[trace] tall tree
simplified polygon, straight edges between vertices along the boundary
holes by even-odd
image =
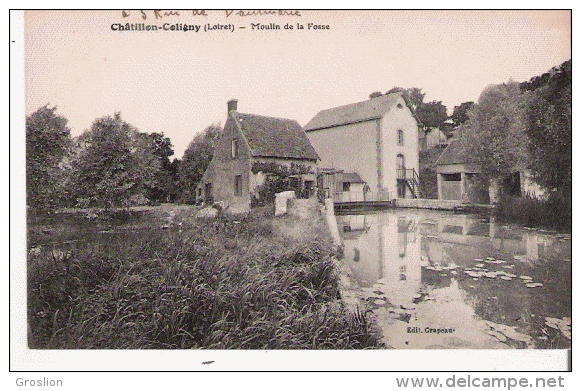
[[[484,178],[501,180],[507,177],[513,172],[527,167],[529,163],[529,139],[527,134],[526,113],[526,108],[529,97],[529,93],[522,93],[517,83],[511,82],[506,84],[489,86],[482,93],[477,104],[468,112],[469,120],[462,127],[465,140],[465,155],[466,159],[480,166]]]
[[[217,139],[223,130],[220,125],[213,124],[209,126],[202,132],[196,135],[187,148],[179,165],[178,173],[181,195],[181,201],[189,203],[195,202],[195,189],[212,159],[215,145]]]
[[[421,88],[412,87],[412,88],[393,87],[393,88],[389,90],[386,94],[396,92],[400,92],[415,112],[418,108],[423,102],[426,93],[423,93]]]
[[[153,201],[158,202],[166,201],[168,197],[174,192],[173,187],[175,187],[176,181],[176,173],[169,158],[174,154],[173,146],[170,139],[162,133],[154,133],[156,132],[147,135],[148,139],[151,144],[152,152],[160,161],[160,169],[156,175],[154,186],[148,189],[148,198]]]
[[[554,189],[562,192],[564,196],[571,198],[572,184],[572,83],[571,61],[569,60],[550,72],[536,78],[521,86],[533,91],[529,108],[527,112],[528,133],[531,140],[530,146],[532,159],[530,166],[536,182],[550,190]]]
[[[446,106],[443,105],[441,101],[432,101],[427,103],[422,103],[418,106],[416,110],[416,114],[420,120],[425,129],[432,128],[439,128],[446,121],[447,117],[447,111]]]
[[[70,151],[71,141],[70,130],[67,126],[67,119],[55,113],[57,108],[45,105],[26,118],[26,186],[27,190],[26,201],[28,206],[41,209],[62,204],[64,195],[64,185],[66,174],[66,160]]]
[[[469,120],[468,111],[474,107],[474,102],[470,101],[468,102],[462,102],[459,106],[455,106],[452,115],[449,117],[452,121],[454,127],[457,127]]]
[[[78,140],[78,152],[73,164],[74,179],[73,183],[77,200],[79,206],[93,206],[109,208],[116,207],[126,207],[147,202],[147,188],[154,186],[156,174],[160,168],[160,162],[158,157],[154,155],[150,140],[145,134],[140,133],[132,126],[121,119],[120,113],[115,113],[114,117],[108,116],[100,118],[94,121],[90,130],[85,132]]]

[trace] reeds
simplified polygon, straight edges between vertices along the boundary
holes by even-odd
[[[301,238],[290,241],[272,225],[271,210],[261,209],[244,218],[222,217],[215,220],[197,220],[184,216],[179,228],[161,229],[150,216],[142,216],[134,230],[122,230],[117,234],[88,234],[79,228],[83,241],[71,241],[61,246],[39,245],[28,256],[28,296],[29,348],[74,349],[187,349],[196,348],[219,349],[354,349],[378,347],[379,342],[371,332],[365,316],[347,314],[339,299],[336,272],[329,256],[332,248],[322,223],[309,224]],[[77,236],[69,231],[64,235],[68,239]],[[51,242],[58,242],[58,237],[51,237]]]
[[[502,197],[494,212],[495,216],[504,222],[521,224],[526,226],[564,229],[570,231],[572,227],[572,207],[571,198],[554,193],[545,199],[540,199],[528,194],[522,197]]]

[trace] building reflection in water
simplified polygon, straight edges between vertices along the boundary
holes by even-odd
[[[449,286],[454,273],[440,273],[425,269],[422,282],[422,266],[444,267],[452,269],[458,266],[474,266],[474,260],[500,253],[510,256],[510,261],[516,262],[512,257],[517,257],[520,262],[534,262],[550,254],[567,254],[567,247],[570,254],[570,244],[559,243],[555,237],[532,231],[527,231],[505,227],[493,221],[489,222],[465,215],[456,215],[425,211],[414,211],[405,214],[400,211],[388,211],[375,214],[337,216],[340,231],[343,235],[345,260],[350,267],[354,276],[362,287],[378,287],[393,305],[408,305],[420,290],[422,284],[434,286]]]
[[[337,217],[338,223],[342,232],[345,246],[345,260],[349,265],[355,277],[363,287],[370,287],[379,284],[389,301],[393,304],[410,304],[421,285],[421,243],[418,230],[419,221],[417,216],[409,217],[388,213],[369,215],[350,215]]]

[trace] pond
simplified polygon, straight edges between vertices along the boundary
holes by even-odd
[[[366,302],[388,346],[398,349],[460,348],[477,349],[526,348],[549,349],[571,348],[571,235],[527,227],[500,224],[478,216],[426,210],[398,209],[369,214],[337,215],[338,226],[344,242],[343,262],[347,263],[353,276],[361,286],[361,300]]]

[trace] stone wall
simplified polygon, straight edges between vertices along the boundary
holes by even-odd
[[[428,209],[449,210],[453,210],[459,208],[462,204],[460,201],[450,200],[420,199],[396,199],[395,202],[395,206],[401,208],[409,208]]]

